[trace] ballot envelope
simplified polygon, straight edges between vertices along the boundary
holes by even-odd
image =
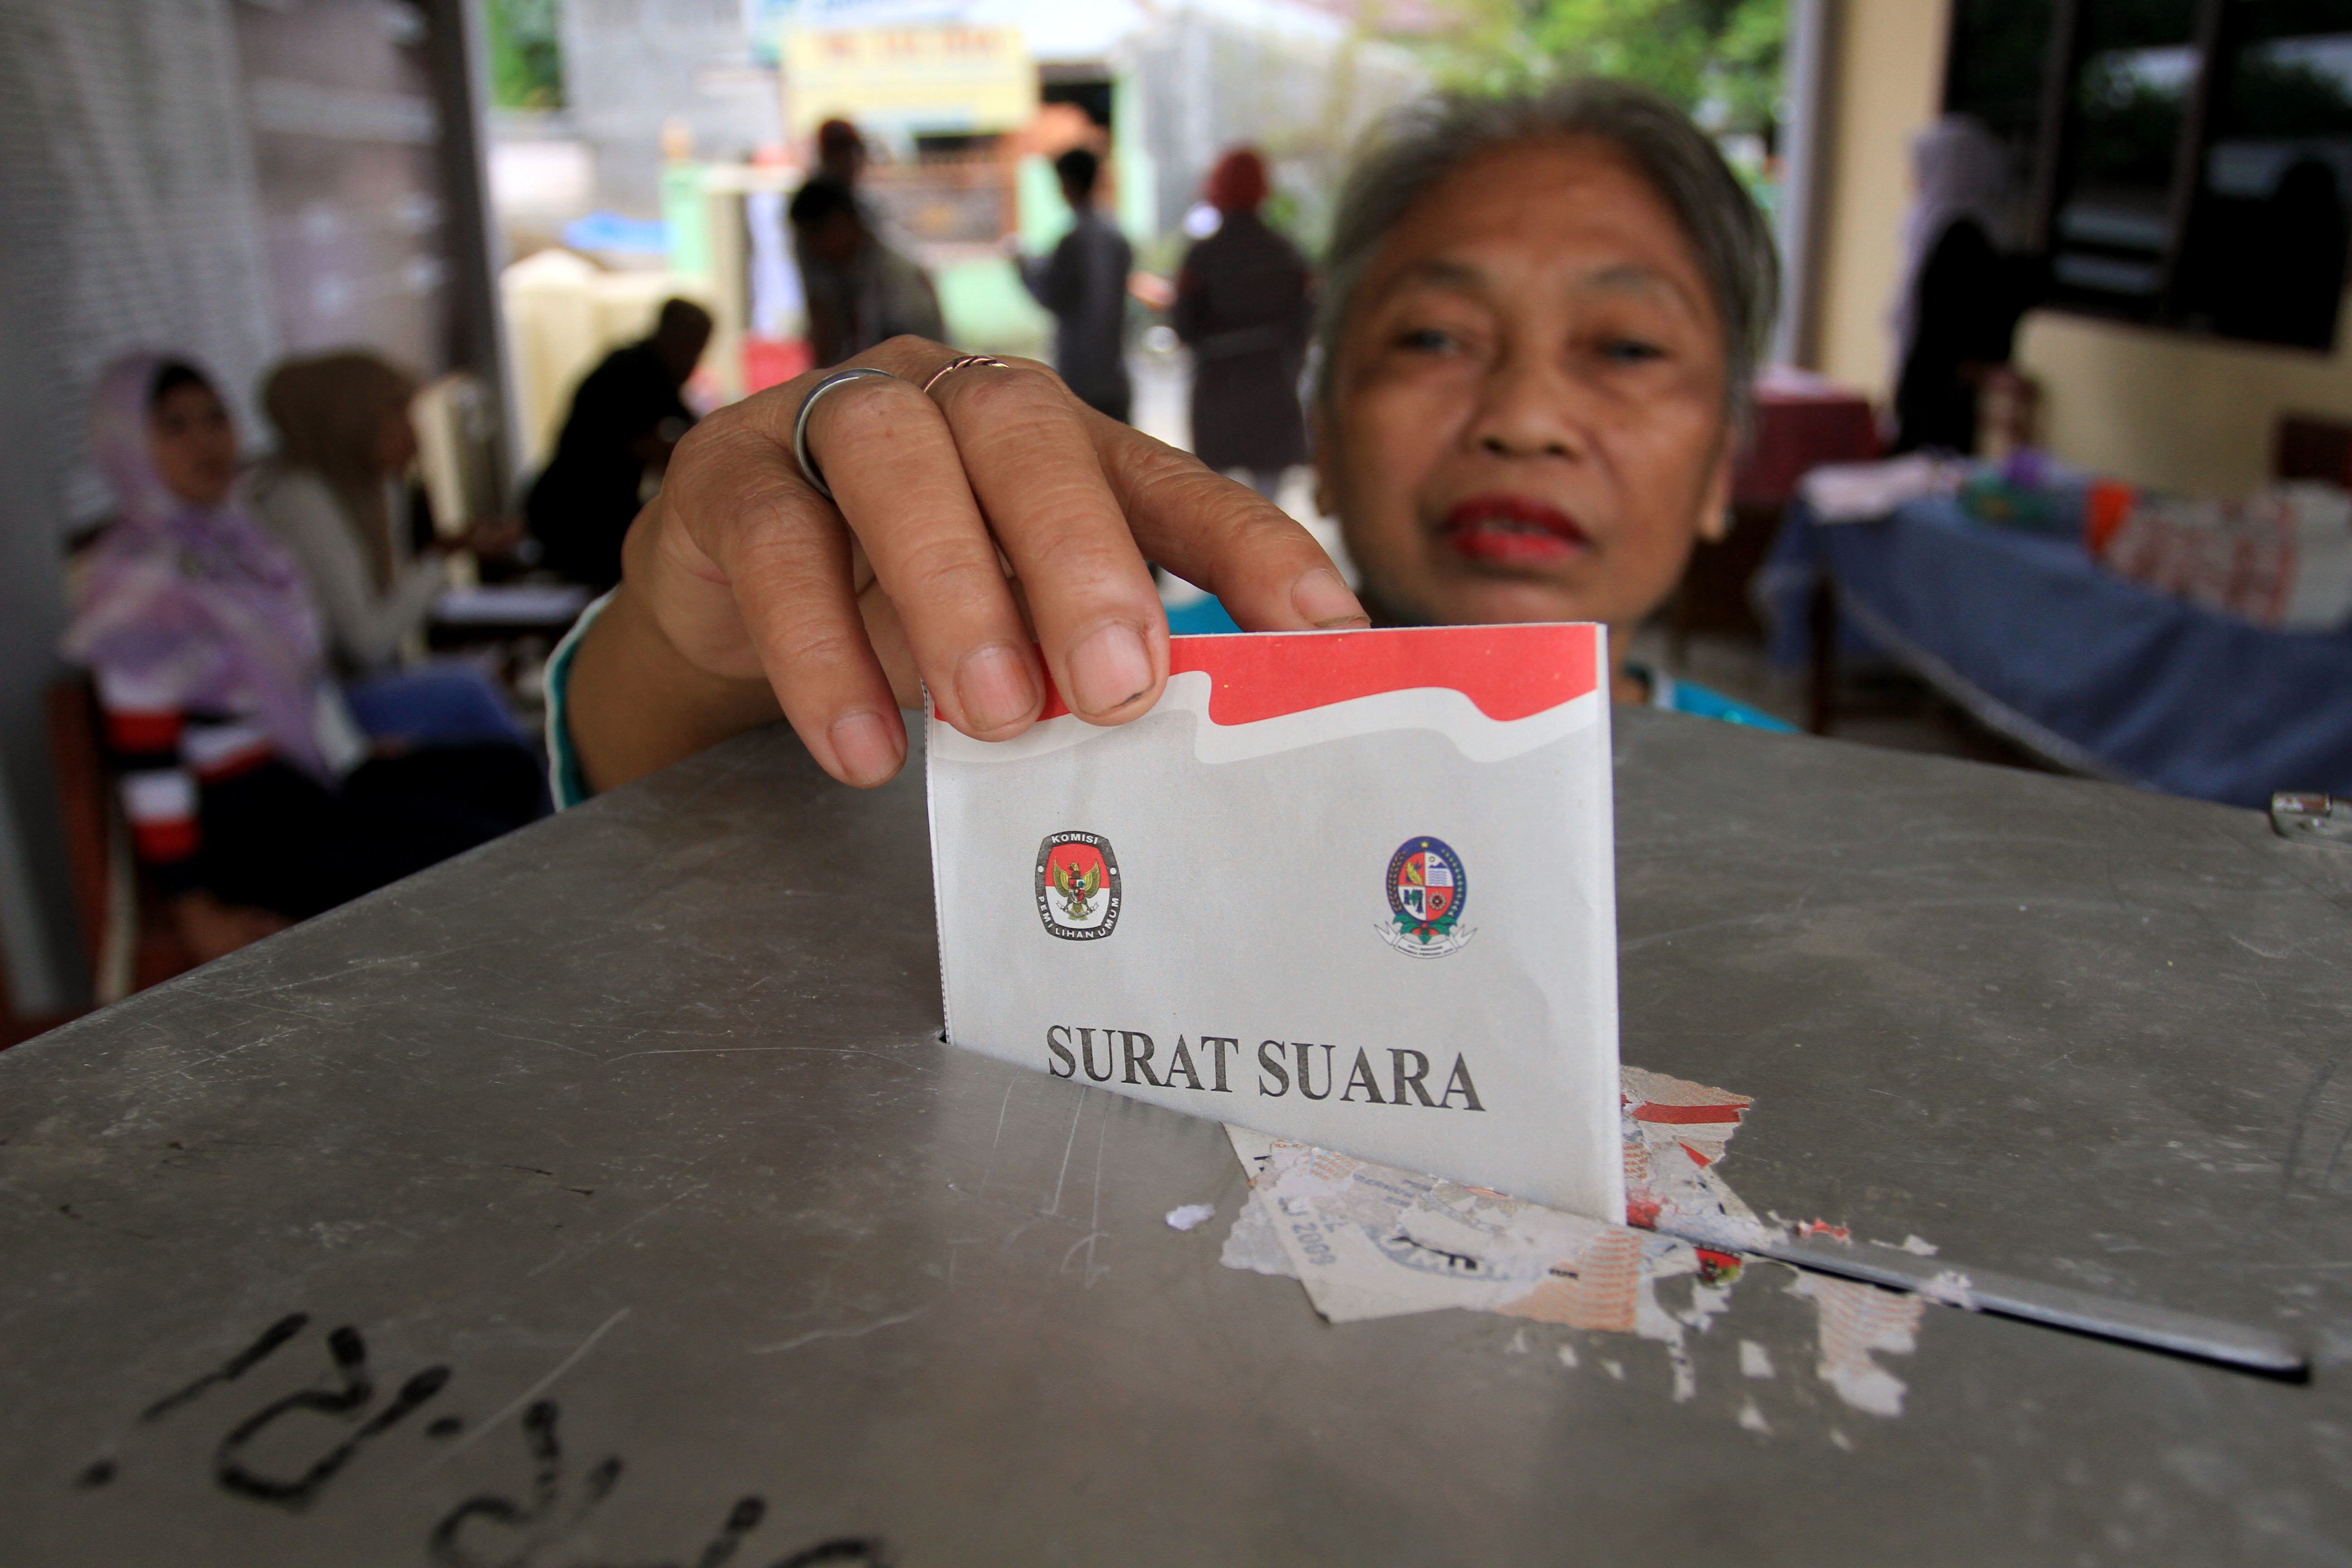
[[[1605,627],[1556,624],[1174,637],[1167,690],[1150,713],[1119,728],[1088,725],[1053,698],[1037,725],[1012,742],[979,742],[929,720],[928,784],[948,1036],[951,1043],[1084,1085],[1614,1222],[1625,1214],[1619,1079],[1609,693]]]

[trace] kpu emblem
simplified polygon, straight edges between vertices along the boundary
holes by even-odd
[[[1117,924],[1122,896],[1119,868],[1110,843],[1101,836],[1076,830],[1049,834],[1041,843],[1035,868],[1035,893],[1039,915],[1047,933],[1065,940],[1084,941],[1108,937]]]
[[[1400,845],[1389,862],[1386,881],[1391,920],[1379,929],[1384,942],[1412,957],[1434,958],[1458,952],[1475,933],[1459,923],[1466,909],[1467,879],[1461,858],[1443,840],[1419,836]]]

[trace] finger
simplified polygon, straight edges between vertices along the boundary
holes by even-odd
[[[801,478],[790,456],[752,423],[740,421],[688,437],[698,446],[665,491],[656,525],[683,537],[669,542],[668,572],[659,574],[656,612],[665,631],[688,658],[741,658],[745,642],[793,726],[819,764],[844,783],[865,787],[886,782],[903,765],[907,739],[888,680],[869,643],[853,585],[850,539],[838,513]]]
[[[808,443],[895,613],[915,669],[928,686],[940,716],[974,739],[1006,739],[1024,730],[1043,709],[1045,687],[1028,629],[1006,584],[994,541],[965,475],[963,457],[937,405],[908,380],[870,378],[844,384],[826,395],[811,418]]]
[[[990,529],[1013,567],[1055,685],[1078,715],[1098,724],[1123,722],[1149,710],[1165,682],[1168,665],[1166,616],[1150,573],[1105,475],[1087,419],[1093,416],[1050,372],[1025,364],[965,368],[941,383],[936,394]]]
[[[1096,416],[1094,433],[1102,468],[1138,542],[1151,559],[1174,574],[1213,594],[1244,630],[1262,631],[1345,628],[1370,625],[1370,618],[1319,543],[1304,527],[1255,492],[1207,468],[1196,459],[1105,416]]]
[[[857,597],[867,637],[885,670],[898,705],[904,710],[921,710],[924,691],[903,626],[894,605],[877,583],[869,582]]]

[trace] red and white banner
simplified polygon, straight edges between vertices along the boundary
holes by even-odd
[[[979,743],[932,720],[927,731],[929,804],[949,1037],[954,1044],[1141,1100],[1616,1222],[1625,1212],[1619,1115],[1612,801],[1605,628],[1584,624],[1174,637],[1168,690],[1153,712],[1122,728],[1092,727],[1055,703],[1017,741]]]

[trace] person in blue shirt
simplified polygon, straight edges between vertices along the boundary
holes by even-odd
[[[1320,373],[1311,401],[1319,509],[1339,521],[1362,586],[1353,591],[1308,532],[1248,488],[1087,407],[1051,372],[902,338],[725,409],[693,430],[628,541],[625,582],[552,665],[552,730],[574,794],[627,781],[782,713],[834,777],[868,786],[895,775],[908,753],[903,710],[928,691],[940,720],[976,740],[1011,739],[1037,721],[1050,687],[1090,722],[1122,724],[1151,710],[1169,676],[1168,623],[1149,563],[1210,591],[1240,626],[1263,631],[1398,625],[1598,620],[1609,626],[1618,700],[1692,702],[1622,659],[1631,634],[1675,587],[1696,540],[1721,533],[1751,376],[1773,313],[1779,277],[1769,227],[1709,139],[1672,106],[1631,85],[1590,79],[1505,100],[1433,99],[1390,122],[1346,184],[1320,289]]]

